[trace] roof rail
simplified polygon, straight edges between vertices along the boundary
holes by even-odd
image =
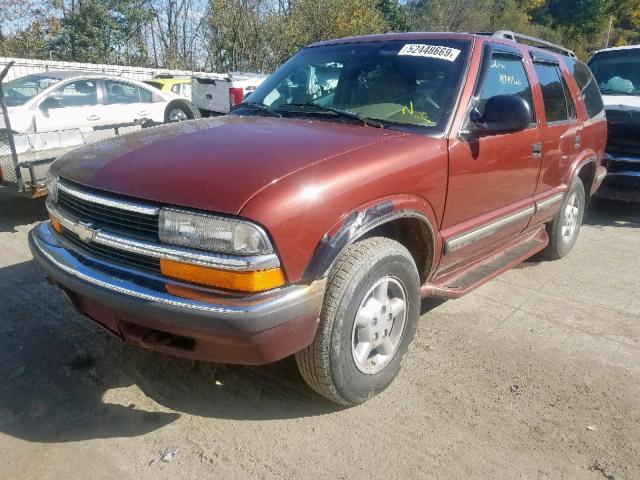
[[[556,52],[573,58],[577,58],[576,54],[573,51],[556,44],[534,37],[529,36],[511,31],[504,30],[500,30],[488,35],[494,38],[499,38],[511,40],[519,43],[526,42],[530,43],[534,46]]]

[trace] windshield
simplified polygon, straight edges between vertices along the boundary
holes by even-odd
[[[594,74],[603,95],[632,95],[636,96],[640,95],[640,49],[634,49],[632,50],[622,50],[598,53],[590,62],[589,66]]]
[[[354,43],[305,48],[283,65],[254,91],[246,102],[266,106],[283,117],[309,116],[328,121],[353,121],[357,118],[375,120],[387,127],[438,133],[444,131],[454,105],[465,67],[469,45],[468,41],[424,40]],[[265,114],[264,110],[241,107],[233,113],[252,114]],[[340,111],[358,115],[341,115]]]
[[[30,75],[24,77],[18,78],[6,83],[4,88],[7,106],[17,106],[25,104],[29,100],[34,97],[42,91],[59,82],[62,79],[44,75]]]

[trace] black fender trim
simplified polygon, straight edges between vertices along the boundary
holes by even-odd
[[[303,275],[304,280],[313,280],[326,277],[339,256],[345,248],[356,241],[375,228],[398,219],[407,218],[414,218],[424,222],[430,233],[432,243],[435,247],[435,232],[427,216],[417,210],[395,210],[392,201],[386,201],[362,211],[355,211],[349,214],[338,231],[334,236],[325,235],[320,242],[312,258]]]

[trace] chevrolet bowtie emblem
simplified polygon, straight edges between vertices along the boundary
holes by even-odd
[[[88,243],[94,239],[97,232],[96,230],[92,228],[90,224],[79,222],[73,225],[72,231],[83,241]]]

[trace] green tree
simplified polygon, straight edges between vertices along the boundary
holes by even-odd
[[[387,29],[394,32],[400,32],[408,30],[410,27],[410,23],[407,9],[396,0],[378,0],[376,7],[379,12],[380,12],[386,23]]]
[[[128,0],[75,0],[68,4],[61,2],[57,3],[62,11],[61,28],[52,42],[51,49],[56,58],[71,61],[95,63],[103,63],[125,61],[133,57],[140,63],[146,61],[146,43],[140,35],[142,25],[150,20],[150,11],[144,8],[144,2]]]
[[[48,59],[50,56],[50,45],[52,37],[55,36],[60,27],[59,19],[51,18],[47,20],[35,20],[22,30],[11,34],[5,37],[0,43],[0,55],[12,57],[25,57],[37,59]]]
[[[559,26],[564,27],[573,33],[581,37],[592,39],[606,28],[613,6],[613,0],[580,0],[568,2],[567,0],[549,0],[547,4],[548,11],[554,26]]]
[[[613,34],[610,43],[616,45],[636,44],[640,42],[640,0],[617,0],[612,12],[614,19],[613,28],[614,26]]]
[[[416,30],[431,31],[482,31],[487,29],[493,0],[412,0],[406,4],[411,18],[411,28]]]
[[[367,0],[300,0],[294,4],[291,18],[295,41],[295,47],[300,47],[309,43],[328,39],[376,33],[381,33],[387,29],[387,24],[381,11],[377,9],[377,5]]]

